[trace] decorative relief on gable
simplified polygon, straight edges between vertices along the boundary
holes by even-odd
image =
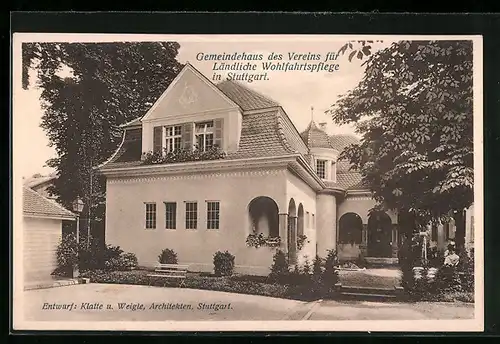
[[[184,107],[186,107],[194,103],[198,100],[198,95],[192,86],[187,84],[187,83],[188,82],[184,83],[184,88],[182,93],[178,100],[180,104]]]

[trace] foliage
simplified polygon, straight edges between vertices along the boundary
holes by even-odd
[[[56,252],[57,271],[63,273],[66,271],[67,273],[71,272],[73,268],[78,266],[78,259],[79,245],[77,244],[76,237],[73,233],[64,236],[60,242],[57,247]]]
[[[176,252],[174,250],[167,248],[165,249],[163,249],[161,253],[158,257],[158,262],[161,264],[177,264],[178,262],[178,260]]]
[[[297,236],[297,248],[300,252],[304,246],[307,239],[307,236],[303,234]]]
[[[106,261],[105,262],[105,270],[119,271],[134,270],[138,265],[138,261],[136,255],[132,253],[122,253],[117,257],[113,257]]]
[[[90,214],[89,218],[102,218],[104,213],[104,179],[93,172],[93,167],[106,160],[114,152],[121,140],[121,132],[118,126],[145,113],[164,91],[179,72],[182,66],[176,59],[180,45],[175,42],[116,42],[114,43],[22,43],[22,74],[23,88],[27,89],[33,83],[30,79],[30,70],[36,70],[37,85],[41,90],[41,100],[43,112],[41,127],[45,130],[49,139],[49,144],[55,148],[57,157],[48,161],[47,166],[55,168],[58,176],[50,192],[58,196],[60,202],[67,207],[80,195],[86,205],[85,214]]]
[[[267,237],[262,233],[252,233],[247,236],[246,240],[246,244],[248,247],[252,247],[259,248],[263,246],[268,247],[275,248],[280,246],[281,244],[281,239],[279,236],[275,237]]]
[[[270,269],[271,271],[269,275],[269,279],[276,282],[283,281],[290,275],[289,266],[288,260],[286,254],[281,250],[277,250],[273,257],[273,263]]]
[[[162,154],[159,152],[150,152],[144,153],[142,159],[142,163],[146,165],[157,164],[167,164],[185,162],[195,161],[214,160],[223,159],[226,157],[226,153],[216,146],[214,146],[205,151],[196,149],[193,150],[181,149],[171,152],[166,152]]]
[[[427,221],[449,216],[450,212],[462,210],[469,207],[473,200],[473,167],[472,54],[472,43],[468,41],[400,41],[371,55],[365,63],[365,74],[358,86],[340,98],[329,111],[336,124],[355,123],[357,131],[363,136],[361,142],[347,147],[339,156],[351,162],[351,167],[360,171],[365,184],[369,185],[379,206],[412,212]],[[460,238],[465,229],[457,228]]]
[[[227,251],[223,252],[219,251],[215,253],[213,260],[214,268],[214,272],[216,276],[230,276],[233,274],[235,262],[235,256]]]
[[[336,251],[331,249],[327,251],[327,255],[324,262],[324,266],[322,280],[325,285],[329,287],[333,287],[339,280],[338,272],[335,267],[339,264],[337,253]]]
[[[118,246],[104,245],[98,240],[91,237],[89,243],[82,241],[78,244],[76,242],[76,236],[72,233],[64,236],[56,250],[57,267],[53,274],[57,275],[68,276],[71,272],[73,268],[78,268],[81,272],[85,271],[102,270],[112,271],[117,270],[129,270],[137,267],[137,259],[134,253],[126,253]]]
[[[371,40],[358,40],[356,41],[351,41],[344,44],[339,50],[339,55],[343,55],[347,52],[349,52],[348,59],[350,63],[355,56],[358,60],[362,60],[365,56],[369,56],[372,54],[371,50],[373,45],[371,44],[383,42],[380,40],[375,41]]]

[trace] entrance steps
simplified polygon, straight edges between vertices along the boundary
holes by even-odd
[[[367,264],[371,267],[376,267],[393,266],[397,266],[398,264],[398,258],[382,257],[366,257],[364,258]]]
[[[342,299],[351,300],[381,301],[400,301],[404,297],[404,293],[401,287],[388,288],[374,287],[348,286],[344,286],[339,283],[335,286],[339,294]]]

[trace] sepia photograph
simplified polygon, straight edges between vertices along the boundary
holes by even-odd
[[[483,331],[483,235],[482,36],[302,35],[220,35],[46,34],[14,33],[13,40],[13,296],[14,330],[292,331]]]

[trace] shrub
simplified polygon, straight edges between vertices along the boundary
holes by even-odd
[[[364,257],[363,253],[360,253],[358,256],[358,257],[355,262],[356,266],[360,267],[358,268],[363,268],[367,266],[365,257]]]
[[[474,249],[471,249],[469,255],[464,249],[464,252],[460,253],[460,259],[459,264],[457,268],[460,275],[460,283],[463,290],[465,291],[474,292],[474,275],[475,277],[474,271],[475,267],[474,260]]]
[[[73,268],[78,265],[78,253],[79,249],[78,245],[76,241],[76,236],[72,233],[64,236],[58,245],[56,251],[56,257],[57,267],[53,274],[61,275],[65,275],[72,272]]]
[[[271,271],[269,275],[269,280],[276,282],[283,282],[288,278],[290,274],[288,260],[284,252],[280,250],[277,250],[273,257],[273,263],[271,267]]]
[[[160,264],[177,264],[178,262],[177,254],[171,249],[165,248],[167,249],[162,250],[161,254],[158,256],[158,260]]]
[[[325,258],[322,278],[322,282],[326,287],[331,288],[339,281],[338,272],[335,267],[339,263],[336,250],[327,250],[327,257]]]
[[[79,267],[81,271],[92,270],[112,269],[112,267],[119,264],[120,257],[123,251],[119,246],[105,245],[98,240],[91,238],[90,245],[83,243],[81,244],[80,255],[80,265]]]
[[[116,271],[120,271],[131,270],[137,267],[138,263],[137,258],[134,253],[122,253],[117,257],[113,257],[105,261],[105,266],[106,270]]]
[[[219,251],[214,254],[213,262],[214,266],[214,272],[216,276],[231,276],[234,270],[234,266],[235,256],[227,251],[223,252]]]

